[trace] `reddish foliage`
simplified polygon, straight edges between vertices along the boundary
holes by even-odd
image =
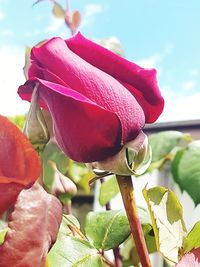
[[[39,158],[33,148],[31,144],[28,140],[19,129],[6,118],[0,115],[0,200],[0,215],[12,204],[14,203],[18,195],[21,190],[32,185],[40,175],[40,165]]]
[[[0,267],[40,267],[45,265],[45,259],[48,252],[53,243],[55,242],[62,216],[62,208],[60,202],[53,196],[47,193],[41,186],[36,184],[31,188],[22,190],[17,199],[14,210],[11,215],[9,224],[9,228],[4,242],[2,246],[0,246]]]

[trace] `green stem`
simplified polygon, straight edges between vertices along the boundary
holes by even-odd
[[[142,267],[151,267],[151,264],[149,256],[144,237],[139,217],[137,209],[136,204],[133,185],[131,176],[124,176],[116,175],[116,176],[121,193],[124,204],[128,218],[133,238],[135,242],[136,248]]]

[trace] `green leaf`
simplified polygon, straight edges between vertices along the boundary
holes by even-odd
[[[25,119],[26,119],[25,115],[17,115],[13,117],[8,117],[8,119],[12,122],[21,130],[23,129],[25,123]]]
[[[64,267],[62,266],[69,267],[88,267],[92,266],[97,267],[102,267],[102,263],[101,258],[97,251],[88,241],[72,235],[71,227],[76,231],[74,232],[79,232],[80,227],[79,223],[75,217],[71,215],[64,215],[60,228],[57,240],[52,248],[49,253],[47,259],[49,267]]]
[[[197,206],[200,202],[200,196],[199,192],[200,184],[200,141],[198,140],[199,141],[194,141],[189,144],[186,149],[179,151],[176,155],[172,163],[172,173],[175,181],[179,186],[182,191],[186,191],[191,197]]]
[[[56,2],[55,3],[54,1],[53,6],[52,12],[55,17],[60,18],[65,18],[66,14],[65,15],[65,11],[61,5]]]
[[[87,193],[91,192],[90,191],[89,181],[94,177],[94,174],[90,171],[89,170],[84,164],[75,162],[71,160],[70,159],[68,166],[68,170],[67,175],[79,186]]]
[[[64,267],[62,266],[69,267],[79,267],[77,266],[84,267],[101,267],[102,265],[101,258],[97,250],[93,247],[92,247],[88,241],[79,239],[80,238],[72,237],[63,234],[59,234],[57,240],[55,244],[50,251],[48,255],[48,263],[50,267]]]
[[[177,198],[175,194],[171,191],[163,187],[155,187],[148,190],[146,188],[143,190],[143,194],[148,206],[149,211],[151,216],[152,224],[155,235],[157,248],[163,255],[167,259],[175,263],[179,262],[178,261],[179,251],[182,248],[183,240],[186,234],[186,230],[182,214],[182,207]]]
[[[99,203],[103,206],[105,205],[119,193],[119,187],[116,179],[115,176],[113,176],[107,180],[103,183],[101,184],[99,196]]]
[[[0,230],[0,245],[3,244],[5,237],[6,234],[8,230],[8,228],[7,228]]]
[[[160,160],[166,157],[175,147],[181,145],[179,144],[185,140],[187,142],[192,139],[191,138],[188,134],[186,134],[176,131],[164,131],[162,132],[150,135],[149,137],[149,141],[152,148],[152,162],[155,162]]]
[[[184,254],[185,254],[192,250],[193,249],[200,248],[200,221],[198,222],[197,222],[184,240],[183,245]]]
[[[8,230],[8,223],[3,220],[0,220],[0,245],[3,244],[5,237],[6,234]]]
[[[85,228],[85,232],[87,237],[94,246],[98,249],[108,250],[118,246],[120,244],[127,238],[130,233],[130,229],[127,217],[124,210],[119,210],[117,211],[111,211],[93,212],[89,212],[86,218]]]
[[[98,249],[108,250],[118,246],[128,237],[130,233],[130,229],[128,220],[126,214],[124,210],[114,210],[110,211],[94,212],[89,212],[86,218],[85,231],[87,237],[94,246]],[[146,211],[142,208],[138,208],[139,214],[142,224],[148,224],[150,223],[148,215]]]

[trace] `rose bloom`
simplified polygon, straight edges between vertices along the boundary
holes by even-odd
[[[18,92],[21,98],[30,101],[33,90],[36,85],[38,86],[40,102],[41,106],[45,107],[51,114],[53,121],[54,133],[57,141],[62,150],[70,157],[74,160],[81,162],[87,162],[100,161],[116,154],[122,147],[127,142],[136,138],[146,123],[152,123],[157,120],[163,109],[164,101],[161,95],[157,84],[156,75],[156,70],[152,69],[145,69],[123,58],[87,39],[79,33],[76,35],[66,40],[59,38],[54,38],[46,42],[39,47],[33,47],[31,53],[31,64],[28,73],[29,80],[23,85],[19,87]]]

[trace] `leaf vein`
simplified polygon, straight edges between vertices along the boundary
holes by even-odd
[[[95,254],[88,254],[84,257],[72,265],[72,267],[76,267],[83,263],[87,261],[94,256],[96,256],[96,252]]]
[[[108,226],[105,233],[102,243],[102,248],[104,248],[104,244],[106,243],[108,237],[109,231],[113,224],[116,218],[117,217],[118,217],[121,212],[122,211],[118,211],[112,219],[108,225]]]

